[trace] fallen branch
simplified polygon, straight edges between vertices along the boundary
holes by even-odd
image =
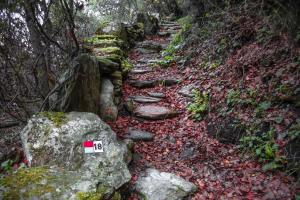
[[[15,126],[19,126],[21,123],[17,121],[12,121],[10,122],[1,123],[0,125],[0,129],[14,127]]]

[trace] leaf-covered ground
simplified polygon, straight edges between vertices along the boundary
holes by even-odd
[[[133,176],[131,184],[136,181],[141,171],[151,167],[159,170],[176,174],[187,180],[192,182],[198,186],[198,191],[192,195],[191,199],[294,199],[297,192],[297,186],[294,178],[278,171],[272,172],[267,172],[262,170],[262,165],[260,164],[247,154],[243,154],[235,145],[227,144],[223,144],[208,135],[207,126],[211,119],[217,119],[218,112],[214,109],[209,113],[210,117],[200,121],[195,121],[191,119],[190,114],[186,109],[189,99],[178,94],[178,90],[190,83],[199,83],[200,87],[206,90],[211,88],[213,98],[211,104],[214,105],[226,102],[226,92],[238,84],[238,80],[233,71],[225,66],[237,66],[231,63],[239,62],[246,63],[243,60],[245,52],[249,57],[249,52],[253,54],[250,60],[261,51],[257,45],[251,44],[244,47],[235,54],[232,58],[227,60],[226,65],[221,66],[212,73],[207,70],[199,70],[196,64],[198,59],[195,59],[187,66],[183,69],[178,65],[174,64],[167,68],[163,68],[159,67],[153,68],[153,72],[141,75],[129,75],[128,79],[150,80],[163,77],[183,79],[179,84],[168,87],[163,85],[159,85],[153,88],[139,89],[130,86],[127,80],[124,84],[123,89],[124,101],[131,95],[147,95],[147,92],[163,92],[167,97],[154,105],[164,105],[183,112],[175,118],[155,121],[150,121],[137,118],[130,114],[124,114],[119,116],[116,123],[110,124],[119,137],[123,138],[127,132],[129,127],[132,127],[154,133],[156,138],[151,142],[136,142],[134,149],[135,154],[133,162],[131,164],[131,171]],[[255,77],[260,73],[254,66],[248,68],[243,75],[246,80],[244,84],[257,86],[260,80]],[[129,56],[132,63],[137,64],[139,60],[146,60],[159,58],[159,54],[147,55],[140,54],[134,49]],[[235,111],[234,115],[243,115],[244,118],[251,118],[251,108],[243,110],[243,112]],[[286,124],[290,120],[289,116],[296,116],[292,113],[288,111],[283,112]],[[166,38],[148,37],[147,40],[158,41],[162,43],[166,43]],[[132,190],[129,199],[137,199],[137,195]],[[280,111],[272,109],[272,113]]]

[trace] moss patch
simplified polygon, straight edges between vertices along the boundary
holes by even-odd
[[[116,47],[107,47],[105,48],[96,48],[93,50],[97,53],[100,52],[98,53],[109,54],[115,54],[121,56],[123,56],[123,52],[120,48]]]
[[[101,39],[117,39],[117,36],[113,35],[95,35],[94,38]]]
[[[7,189],[3,194],[4,199],[19,199],[21,197],[26,199],[32,197],[40,197],[45,194],[54,192],[56,190],[49,183],[53,181],[54,177],[50,174],[46,168],[42,167],[37,167],[34,168],[21,169],[14,173],[1,179],[0,180],[0,185]]]
[[[103,194],[99,192],[77,192],[76,195],[76,200],[102,200],[103,198]]]
[[[63,124],[67,122],[67,118],[65,113],[61,112],[42,112],[38,114],[44,117],[46,117],[53,122],[56,127],[60,127]]]
[[[123,60],[121,65],[122,71],[123,73],[127,73],[132,70],[133,66],[131,63],[130,64],[128,60]]]

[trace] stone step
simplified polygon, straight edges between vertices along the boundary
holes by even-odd
[[[129,81],[129,84],[134,87],[142,89],[143,88],[149,88],[153,87],[157,84],[157,80],[133,80]]]
[[[143,74],[148,73],[153,71],[151,69],[147,69],[143,68],[145,69],[141,68],[135,68],[133,69],[132,69],[130,73],[133,74]]]
[[[138,117],[150,120],[162,120],[164,119],[176,117],[179,113],[182,113],[167,107],[161,106],[149,105],[145,105],[147,106],[141,106],[136,108],[133,113],[134,113],[135,116]]]
[[[159,53],[160,51],[161,50],[153,49],[142,48],[138,48],[134,50],[142,54],[150,54]]]
[[[129,84],[134,87],[142,89],[143,88],[149,88],[154,87],[159,84],[161,84],[165,86],[171,86],[177,84],[181,82],[181,79],[164,78],[163,79],[151,80],[133,80],[129,81]]]
[[[152,97],[159,98],[165,98],[166,97],[164,93],[152,92],[148,92],[147,94]]]
[[[194,95],[192,91],[194,89],[198,87],[194,84],[188,84],[190,85],[186,85],[181,88],[178,92],[178,94],[179,94],[185,97],[190,97],[190,98],[194,97]]]
[[[152,141],[154,137],[154,135],[152,133],[140,130],[139,129],[129,128],[128,134],[125,137],[125,138],[130,139],[134,141]]]
[[[161,98],[150,97],[146,96],[129,96],[128,99],[132,100],[139,103],[156,103],[162,100],[161,99]]]
[[[171,34],[170,33],[165,31],[160,31],[162,32],[158,32],[157,35],[161,37],[169,37]]]

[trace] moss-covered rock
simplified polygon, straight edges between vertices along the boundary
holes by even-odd
[[[114,54],[106,54],[108,55],[98,56],[97,57],[97,58],[102,59],[107,59],[119,64],[120,66],[122,62],[122,61],[124,58],[122,56]]]
[[[66,112],[67,111],[75,111],[92,112],[96,113],[99,111],[100,91],[101,76],[99,68],[98,62],[95,57],[88,54],[81,54],[71,62],[71,65],[65,73],[61,77],[57,86],[57,90],[50,96],[49,100],[50,106],[53,110]]]
[[[97,115],[90,113],[81,113],[73,112],[66,114],[67,121],[58,128],[46,117],[37,115],[30,119],[27,125],[21,133],[22,144],[26,158],[32,168],[28,171],[20,171],[20,175],[25,174],[29,176],[22,179],[18,176],[12,176],[1,180],[0,197],[16,191],[20,194],[24,191],[30,190],[32,195],[40,195],[39,190],[44,195],[48,195],[47,192],[51,194],[52,199],[74,199],[78,192],[85,192],[80,194],[98,194],[110,197],[114,191],[129,181],[131,177],[125,161],[127,157],[128,151],[126,145],[121,142],[117,141],[115,133],[111,130],[109,126],[100,119]],[[103,152],[99,153],[85,154],[81,143],[88,140],[94,141],[102,141],[103,147]],[[53,195],[67,195],[59,198],[54,198]],[[40,166],[48,165],[47,169],[40,168]],[[18,179],[21,185],[15,186]],[[8,188],[2,192],[2,187]],[[45,127],[49,128],[46,134]],[[100,188],[106,188],[104,191]],[[45,185],[48,187],[41,187]]]
[[[105,48],[94,48],[93,51],[96,55],[100,55],[115,54],[121,56],[125,55],[124,54],[124,52],[118,47],[107,47]]]
[[[109,74],[114,72],[120,69],[120,65],[117,63],[109,59],[101,57],[96,57],[97,59],[100,71],[104,73],[109,73]]]
[[[116,80],[122,80],[123,76],[122,78],[122,72],[120,71],[115,71],[114,73],[110,74],[111,79]]]
[[[5,187],[4,191],[2,195],[3,199],[30,199],[34,197],[39,198],[44,196],[49,193],[56,193],[56,189],[52,183],[58,178],[51,174],[45,167],[36,167],[38,168],[21,169],[0,179],[0,186]],[[1,194],[1,189],[0,192]]]
[[[133,66],[128,60],[123,60],[121,64],[122,73],[125,75],[132,70]]]
[[[60,127],[61,125],[67,121],[66,114],[62,112],[40,112],[42,113],[38,113],[42,116],[46,117],[53,122],[56,127]]]

